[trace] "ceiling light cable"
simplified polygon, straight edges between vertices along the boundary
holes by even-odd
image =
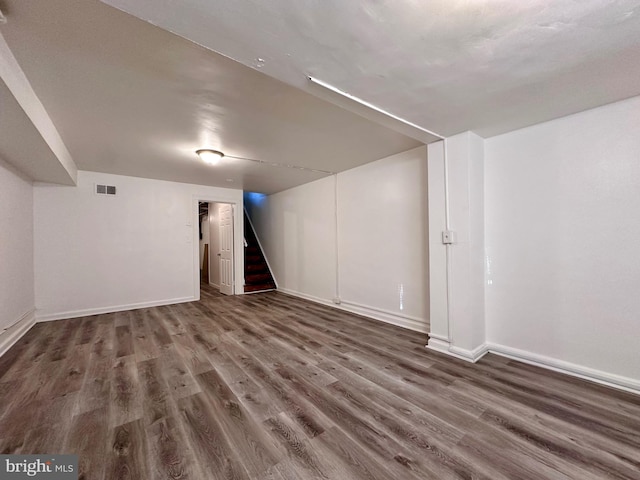
[[[276,162],[260,160],[230,155],[226,155],[226,158],[231,158],[239,160],[243,160],[274,167],[294,169],[299,170],[328,175],[332,175],[336,173],[335,172],[311,168],[289,164],[284,164]]]

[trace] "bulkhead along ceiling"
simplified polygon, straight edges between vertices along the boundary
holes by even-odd
[[[640,1],[584,0],[401,0],[268,0],[3,0],[0,5],[8,21],[0,30],[80,169],[221,186],[271,193],[326,176],[317,170],[338,172],[409,149],[438,138],[415,129],[400,128],[397,122],[381,122],[381,117],[315,85],[307,79],[312,76],[443,137],[468,130],[487,137],[640,94]],[[193,151],[204,146],[263,163],[226,158],[214,168],[199,161]]]

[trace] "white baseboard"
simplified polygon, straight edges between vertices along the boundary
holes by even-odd
[[[279,288],[278,291],[290,295],[301,298],[352,313],[364,316],[369,318],[398,326],[404,328],[423,333],[428,333],[428,326],[425,320],[415,317],[407,316],[384,310],[347,301],[343,301],[339,304],[335,304],[330,300],[324,299],[303,293],[287,289]]]
[[[469,362],[474,363],[481,359],[485,355],[489,352],[489,350],[486,344],[484,344],[479,346],[472,350],[463,349],[458,347],[450,346],[449,351],[453,354]]]
[[[449,355],[468,362],[473,363],[477,362],[481,358],[489,352],[488,348],[486,344],[481,345],[472,350],[465,349],[451,345],[447,339],[443,338],[437,338],[431,334],[428,343],[426,347],[431,350],[441,353]]]
[[[35,323],[35,309],[32,309],[27,312],[16,322],[10,327],[0,333],[0,356],[7,352],[18,340],[24,336],[27,332]]]
[[[525,363],[576,377],[603,385],[637,394],[640,394],[640,380],[630,378],[617,375],[530,352],[492,343],[485,343],[473,350],[466,350],[451,345],[445,337],[431,336],[426,348],[441,353],[474,363],[488,353],[492,353]]]
[[[640,380],[630,378],[575,364],[561,360],[506,346],[492,343],[488,343],[487,346],[490,352],[525,363],[562,373],[628,392],[640,394]]]
[[[335,306],[341,309],[391,324],[422,333],[428,333],[429,327],[426,320],[416,317],[400,314],[382,309],[377,308],[342,300],[341,304]]]
[[[276,290],[282,293],[314,302],[322,304],[327,306],[338,307],[332,301],[318,297],[317,297],[300,292],[283,288],[279,288]]]
[[[101,314],[112,313],[123,311],[160,306],[197,301],[199,298],[191,297],[183,297],[179,298],[154,301],[123,305],[96,308],[70,311],[46,314],[42,314],[36,313],[36,322],[42,322],[82,317]]]
[[[437,352],[446,354],[450,354],[449,348],[451,347],[448,341],[435,338],[430,336],[426,348]]]

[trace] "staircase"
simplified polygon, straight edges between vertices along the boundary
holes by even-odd
[[[244,227],[245,243],[245,281],[244,292],[247,293],[271,290],[276,289],[276,285],[252,227],[245,211],[244,214]]]

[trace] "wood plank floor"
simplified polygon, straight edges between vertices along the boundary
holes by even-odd
[[[5,453],[79,453],[82,479],[380,479],[640,479],[640,398],[489,354],[475,366],[424,350],[426,336],[274,292],[226,298],[205,287],[199,302],[38,324],[0,359],[0,452]]]

